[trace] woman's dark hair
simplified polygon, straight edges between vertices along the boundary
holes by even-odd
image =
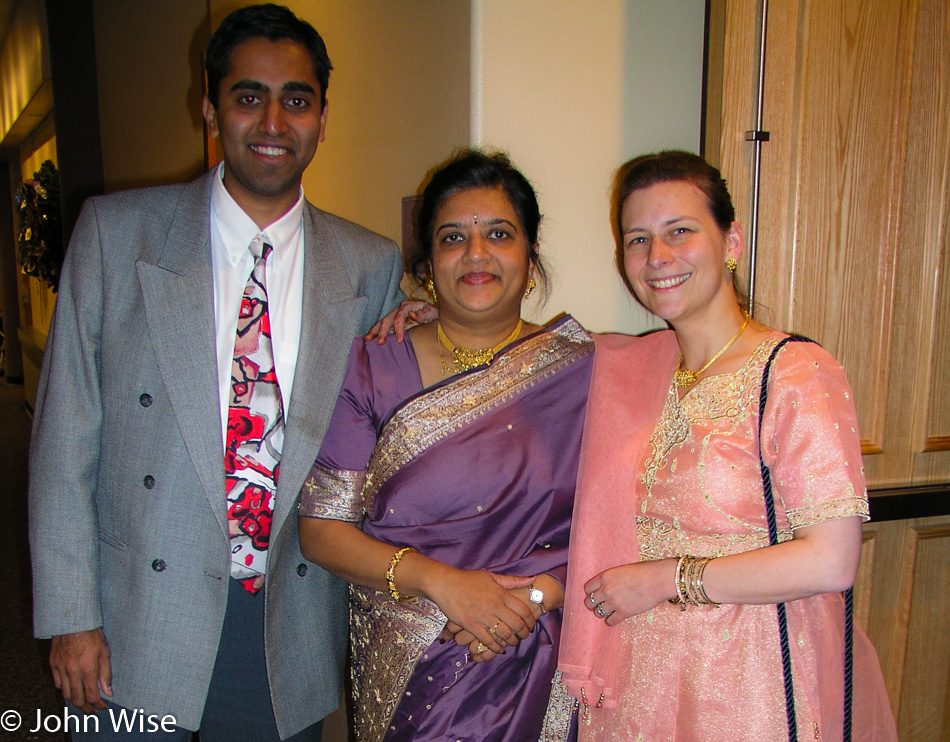
[[[634,293],[624,269],[624,256],[622,211],[624,202],[635,191],[645,189],[660,183],[678,181],[690,183],[703,193],[714,221],[722,232],[728,231],[735,219],[735,210],[725,182],[719,170],[711,165],[703,157],[684,151],[668,150],[657,153],[642,155],[633,159],[621,166],[616,177],[612,202],[613,217],[616,230],[617,247],[615,255],[616,266],[628,289]],[[743,294],[734,275],[733,282],[740,303]]]
[[[410,270],[420,285],[429,277],[433,248],[434,222],[438,210],[447,199],[461,192],[477,188],[502,188],[516,214],[527,243],[529,260],[534,264],[541,289],[547,288],[547,272],[539,254],[538,235],[542,217],[535,192],[529,181],[512,163],[507,155],[501,152],[485,152],[475,149],[467,149],[458,152],[433,172],[423,192],[416,222],[416,249],[410,261]]]
[[[205,61],[208,89],[208,99],[214,107],[218,108],[220,83],[230,70],[231,56],[235,47],[246,41],[257,38],[264,38],[272,42],[288,40],[301,44],[311,56],[314,75],[320,86],[321,110],[325,104],[330,72],[333,68],[324,41],[316,30],[308,23],[298,18],[286,7],[273,4],[262,4],[237,9],[225,17],[209,41]]]

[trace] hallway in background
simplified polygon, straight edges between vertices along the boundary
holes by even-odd
[[[0,717],[5,723],[10,718],[2,715],[12,710],[22,715],[22,724],[16,732],[2,730],[0,737],[6,742],[37,740],[45,742],[61,742],[68,738],[60,732],[29,733],[36,725],[37,709],[42,709],[43,715],[58,716],[62,721],[63,699],[53,686],[48,664],[49,641],[36,641],[32,635],[31,586],[27,526],[27,473],[28,449],[31,421],[25,409],[22,385],[9,384],[0,377],[0,511],[5,532],[0,539],[0,593],[3,608],[0,612]],[[50,728],[55,728],[54,720],[50,718]]]

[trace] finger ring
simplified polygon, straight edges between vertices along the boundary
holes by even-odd
[[[486,651],[487,651],[488,647],[481,642],[479,642],[476,647],[476,654],[480,654]]]
[[[598,617],[605,619],[608,614],[606,614],[603,608],[603,603],[599,603],[596,607],[595,612]]]
[[[593,592],[588,595],[588,600],[590,601],[591,605],[596,605],[597,603],[594,596]]]
[[[494,635],[498,626],[500,622],[496,621],[494,625],[490,628],[487,630],[493,635]]]

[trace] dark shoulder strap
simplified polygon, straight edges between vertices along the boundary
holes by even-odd
[[[777,544],[777,530],[775,514],[774,498],[772,492],[770,472],[762,457],[762,430],[768,393],[768,388],[772,366],[778,354],[784,346],[791,342],[816,342],[803,336],[791,335],[778,342],[771,352],[763,370],[759,400],[758,431],[760,469],[763,483],[765,503],[768,523],[769,543],[773,545]]]
[[[770,472],[762,457],[761,436],[771,370],[775,359],[782,348],[790,342],[816,342],[802,336],[792,335],[780,341],[772,351],[766,363],[763,373],[760,392],[758,425],[759,457],[768,527],[770,545],[777,544],[777,530],[774,497],[772,490]],[[843,728],[843,742],[851,742],[852,736],[853,651],[853,589],[849,588],[844,592],[845,606],[844,707]],[[797,726],[795,716],[794,699],[785,604],[779,603],[777,608],[785,690],[789,742],[797,742]]]
[[[766,363],[763,373],[760,392],[758,425],[759,457],[762,479],[770,545],[777,544],[777,529],[774,497],[772,489],[770,472],[762,457],[762,429],[771,371],[775,358],[783,347],[790,342],[815,342],[807,338],[793,335],[781,340],[772,351]],[[853,592],[850,587],[845,593],[845,651],[844,674],[844,711],[843,742],[851,742],[853,649]],[[789,742],[797,742],[797,728],[794,704],[794,696],[785,604],[779,603],[777,609],[785,690]]]

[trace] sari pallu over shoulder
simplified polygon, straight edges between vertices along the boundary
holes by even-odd
[[[449,436],[477,423],[482,418],[503,405],[527,394],[532,388],[553,377],[560,371],[593,352],[593,343],[589,334],[571,318],[567,317],[553,325],[551,329],[532,335],[502,351],[491,364],[456,376],[409,399],[393,413],[384,426],[367,469],[367,481],[363,493],[363,505],[366,512],[371,514],[376,494],[397,471]]]
[[[584,607],[584,582],[605,569],[639,560],[634,497],[636,464],[666,399],[668,383],[677,363],[679,348],[673,331],[661,331],[645,336],[595,335],[596,348],[574,511],[565,600],[563,639],[558,666],[564,683],[575,700],[615,707],[620,633]],[[616,539],[618,523],[630,524]]]

